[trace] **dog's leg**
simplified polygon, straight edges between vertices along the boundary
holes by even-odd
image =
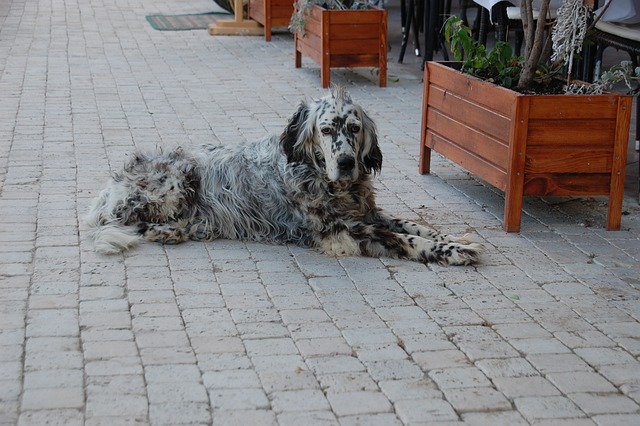
[[[461,237],[457,237],[441,233],[409,220],[396,218],[381,210],[379,210],[374,217],[374,222],[380,223],[387,227],[392,231],[397,233],[413,235],[437,242],[456,242],[462,244],[468,244],[472,242],[471,238],[473,234],[466,234]]]
[[[383,256],[413,260],[425,263],[433,262],[445,265],[467,265],[477,263],[483,248],[482,244],[474,243],[463,243],[448,241],[435,241],[418,236],[394,232],[374,226],[355,226],[351,231],[352,238],[357,241],[361,254],[373,257]]]
[[[352,227],[348,230],[344,230],[324,237],[320,241],[320,247],[327,255],[338,256],[363,255],[373,257],[385,257],[400,258],[417,261],[424,263],[432,262],[444,265],[467,265],[477,263],[483,248],[482,244],[474,243],[463,243],[448,241],[436,241],[409,234],[397,233],[378,226],[360,224]]]
[[[165,244],[178,244],[189,240],[188,232],[186,234],[184,227],[180,226],[177,224],[157,224],[141,222],[137,225],[138,232],[145,240]]]
[[[435,241],[412,235],[391,233],[392,235],[383,240],[365,240],[360,243],[363,254],[376,257],[381,255],[385,256],[403,258],[418,261],[425,263],[432,262],[444,265],[468,265],[477,263],[483,248],[482,244],[474,243],[462,244],[457,242]]]
[[[205,221],[200,220],[190,221],[182,221],[166,224],[155,224],[143,222],[138,224],[138,232],[146,241],[157,242],[165,244],[178,244],[189,240],[200,241],[210,241],[216,238],[216,234],[212,230]]]

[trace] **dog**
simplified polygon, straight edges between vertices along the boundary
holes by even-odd
[[[445,235],[413,222],[393,217],[376,206],[372,179],[381,169],[383,159],[374,122],[343,88],[332,88],[328,95],[318,100],[302,101],[280,136],[272,135],[256,142],[233,145],[206,145],[145,153],[136,152],[94,201],[86,220],[98,253],[113,254],[132,248],[142,240],[171,244],[181,243],[189,240],[210,241],[220,238],[297,245],[318,249],[330,256],[354,256],[387,257],[451,265],[466,265],[478,263],[483,246],[464,237]]]

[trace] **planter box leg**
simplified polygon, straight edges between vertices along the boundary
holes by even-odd
[[[387,85],[387,71],[386,60],[386,56],[385,54],[384,63],[382,58],[381,57],[379,68],[379,87],[386,87]]]
[[[431,149],[425,146],[423,141],[421,149],[419,167],[419,174],[429,174],[430,172]]]
[[[615,139],[614,143],[613,158],[610,182],[610,189],[608,205],[607,230],[619,230],[621,225],[622,205],[624,194],[624,185],[626,165],[629,125],[632,108],[632,98],[621,99],[618,109]]]
[[[325,55],[323,55],[321,66],[321,84],[323,88],[328,88],[330,83],[330,62],[328,57],[328,53]]]
[[[295,48],[295,68],[300,68],[302,64],[302,54],[297,48],[297,46]],[[297,42],[295,43],[297,44]]]
[[[522,190],[518,191],[508,190],[505,193],[504,220],[503,229],[507,232],[519,232],[520,230],[522,213],[522,207],[523,201]]]
[[[607,230],[612,231],[620,230],[621,225],[622,205],[624,191],[623,186],[618,183],[620,182],[624,183],[624,179],[618,175],[616,180],[612,179],[611,190],[608,203],[607,226]]]

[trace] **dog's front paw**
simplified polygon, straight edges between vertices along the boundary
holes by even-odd
[[[431,252],[423,254],[425,261],[432,261],[442,265],[469,265],[479,263],[481,253],[485,250],[483,244],[475,243],[462,244],[455,242],[450,242],[448,243],[439,243],[433,248]]]
[[[337,235],[325,238],[321,242],[321,249],[326,254],[333,257],[356,256],[361,254],[361,252],[357,242],[352,237],[345,233],[341,233]]]

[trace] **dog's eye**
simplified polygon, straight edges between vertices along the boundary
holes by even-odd
[[[325,135],[328,135],[332,133],[332,129],[330,127],[326,127],[321,129],[321,133]]]
[[[351,125],[350,127],[350,131],[353,133],[358,133],[360,130],[361,129],[360,126],[356,125]]]

